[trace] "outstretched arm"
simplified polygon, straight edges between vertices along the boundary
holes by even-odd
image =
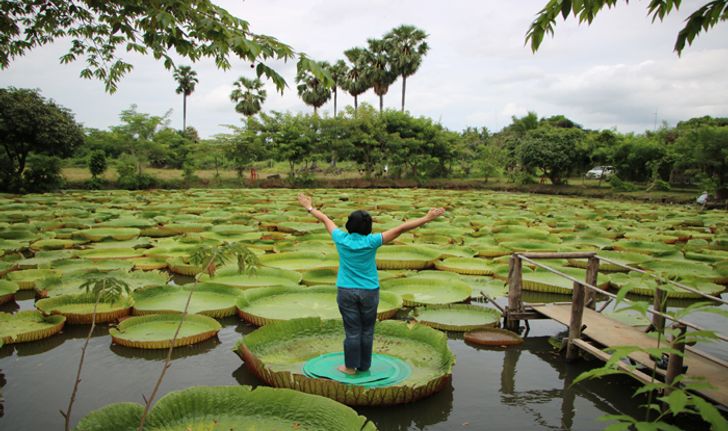
[[[318,220],[324,223],[324,224],[330,235],[336,227],[337,228],[336,224],[331,220],[322,212],[314,208],[313,209],[312,201],[311,197],[307,196],[301,192],[298,196],[298,200],[301,205]]]
[[[387,243],[392,241],[398,237],[403,233],[423,225],[439,217],[445,212],[445,208],[431,208],[425,216],[417,219],[410,220],[394,228],[385,231],[382,235],[382,242]]]

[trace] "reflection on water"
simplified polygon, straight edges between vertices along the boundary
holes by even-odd
[[[165,360],[168,353],[168,349],[141,349],[112,344],[109,349],[114,353],[122,357],[133,359],[141,359],[158,363]],[[204,354],[209,352],[221,343],[217,338],[212,338],[200,343],[192,345],[178,347],[173,350],[171,358],[176,359]]]
[[[452,410],[454,397],[452,384],[448,384],[443,390],[425,399],[413,403],[389,407],[355,407],[357,411],[371,420],[382,430],[396,430],[427,429],[432,425],[441,424],[446,422]]]
[[[6,384],[6,381],[4,373],[0,369],[0,418],[4,416],[4,403],[3,390],[2,390]]]
[[[641,415],[642,411],[637,407],[645,401],[631,397],[637,384],[631,379],[619,376],[571,384],[581,372],[602,364],[597,361],[579,361],[570,365],[549,345],[548,338],[564,330],[564,326],[548,320],[531,321],[531,330],[524,344],[506,349],[468,346],[459,333],[448,333],[448,344],[457,358],[451,383],[435,395],[411,404],[387,407],[362,407],[356,409],[383,430],[451,430],[455,429],[492,430],[601,430],[605,425],[595,419],[606,414]],[[59,335],[36,342],[0,347],[0,383],[4,416],[0,416],[0,429],[17,430],[56,429],[62,427],[62,419],[57,411],[66,407],[73,382],[73,371],[77,365],[81,347],[89,327],[68,325]],[[112,345],[107,325],[97,326],[89,345],[78,398],[74,407],[73,424],[91,411],[113,402],[142,402],[141,395],[148,394],[161,369],[166,350],[144,350]],[[192,346],[175,349],[172,364],[158,396],[195,385],[261,385],[232,350],[238,340],[257,328],[233,316],[222,320],[223,327],[217,338]],[[2,311],[33,308],[32,294],[19,303],[3,305]],[[531,297],[533,302],[562,301],[569,299],[563,295]],[[689,422],[681,425],[686,430],[700,430],[702,425]]]

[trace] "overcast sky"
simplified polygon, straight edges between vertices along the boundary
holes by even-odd
[[[615,128],[621,132],[643,132],[664,121],[671,125],[698,115],[728,116],[728,26],[724,22],[700,37],[678,57],[672,49],[683,20],[699,2],[683,2],[683,10],[662,22],[652,23],[646,12],[646,0],[631,2],[601,13],[591,26],[579,25],[575,18],[557,22],[555,38],[547,37],[536,55],[523,43],[527,27],[547,0],[436,0],[309,0],[231,0],[217,1],[235,15],[249,21],[253,32],[271,35],[316,59],[333,62],[344,57],[342,51],[355,46],[365,46],[367,38],[378,37],[400,24],[412,24],[427,32],[430,49],[419,71],[407,81],[406,109],[414,115],[430,117],[455,131],[471,125],[497,131],[510,123],[511,117],[534,111],[541,117],[562,114],[589,129]],[[136,103],[138,111],[161,116],[171,109],[171,127],[182,128],[182,97],[176,93],[172,73],[150,57],[130,56],[135,69],[123,79],[114,95],[105,94],[102,83],[78,78],[82,62],[60,65],[57,59],[68,49],[68,42],[56,42],[15,60],[8,69],[0,71],[0,85],[40,89],[43,95],[72,110],[84,126],[104,129],[119,122],[119,112]],[[235,60],[232,70],[218,71],[210,60],[191,65],[200,78],[196,90],[188,99],[188,125],[196,127],[204,138],[227,131],[225,124],[239,125],[241,120],[229,98],[233,82],[241,75],[251,77],[255,74],[248,64]],[[281,97],[270,82],[264,110],[311,112],[295,94],[295,62],[274,64],[290,86]],[[385,108],[400,108],[401,80],[396,81],[384,98]],[[378,106],[377,98],[370,89],[360,100]],[[351,96],[339,94],[339,106],[354,104]],[[333,112],[333,102],[328,102],[320,111]]]

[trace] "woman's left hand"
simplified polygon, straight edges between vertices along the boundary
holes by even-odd
[[[308,209],[313,207],[311,197],[307,196],[303,193],[298,194],[298,200],[301,205],[306,209],[308,210]]]

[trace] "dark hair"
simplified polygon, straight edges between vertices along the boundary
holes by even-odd
[[[346,224],[346,228],[349,233],[357,233],[363,235],[367,235],[371,233],[372,229],[372,219],[368,212],[362,210],[353,211],[349,216]]]

